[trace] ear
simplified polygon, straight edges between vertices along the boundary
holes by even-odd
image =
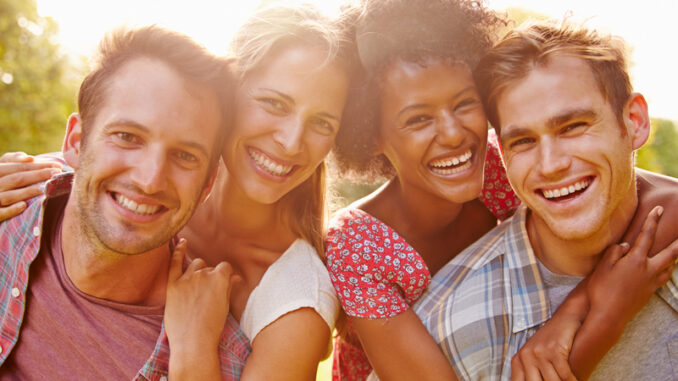
[[[67,129],[62,147],[62,151],[65,161],[74,169],[78,169],[82,135],[82,125],[80,115],[76,113],[74,113],[69,116],[67,123]]]
[[[624,120],[625,126],[632,139],[633,149],[636,150],[643,146],[647,140],[650,134],[650,118],[648,112],[648,106],[644,97],[639,93],[632,93],[624,108]]]
[[[214,167],[214,168],[204,188],[199,202],[204,203],[209,197],[213,188],[219,169],[221,161],[222,160],[219,160]]]

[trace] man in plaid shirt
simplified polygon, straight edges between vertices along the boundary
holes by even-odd
[[[678,376],[678,271],[673,270],[678,248],[676,242],[659,252],[678,237],[678,184],[677,180],[634,169],[634,153],[649,137],[650,123],[646,103],[641,94],[632,92],[620,41],[567,23],[532,25],[509,33],[480,63],[475,74],[490,123],[498,129],[509,180],[523,204],[512,219],[497,227],[459,255],[437,273],[415,309],[462,379],[508,380],[512,375],[517,379],[573,379],[572,370],[579,379],[624,380],[650,379],[675,380]],[[568,339],[559,342],[562,329],[556,328],[554,336],[548,336],[549,327],[564,327],[571,312],[575,324]],[[544,355],[525,350],[534,340],[547,338]],[[650,217],[633,249],[617,242],[634,242],[647,213]],[[591,272],[586,285],[575,290],[576,297],[562,301]],[[522,370],[536,366],[540,372],[524,374]],[[654,243],[650,238],[661,215]],[[562,302],[562,307],[552,319],[552,314]],[[647,252],[659,253],[648,259]]]
[[[32,199],[23,213],[0,224],[0,379],[165,379],[170,368],[187,370],[200,379],[199,355],[186,343],[171,343],[181,349],[170,361],[169,341],[162,324],[171,254],[170,241],[189,219],[197,204],[206,198],[214,178],[227,118],[223,111],[233,84],[223,62],[186,37],[154,26],[134,30],[113,32],[101,43],[99,64],[82,82],[78,100],[80,114],[73,114],[68,121],[63,150],[64,163],[75,170],[56,176],[46,184],[45,195]],[[251,347],[233,318],[227,317],[219,349],[223,379],[238,379]]]

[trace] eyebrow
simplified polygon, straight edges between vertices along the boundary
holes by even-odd
[[[573,119],[597,119],[598,114],[592,110],[587,108],[576,108],[574,109],[567,110],[560,114],[547,119],[545,123],[547,129],[552,130],[560,126]],[[500,129],[500,140],[502,143],[517,136],[522,136],[528,134],[531,130],[530,128],[519,126],[513,128],[509,128],[509,131],[505,132],[508,129],[505,127]]]
[[[424,103],[415,103],[417,104],[412,104],[407,106],[400,110],[399,114],[398,112],[398,117],[410,110],[415,109],[427,107],[430,104]],[[468,91],[469,91],[475,88],[475,85],[469,85],[456,93],[452,98],[456,98]]]
[[[283,98],[287,101],[293,105],[297,105],[296,104],[293,98],[286,94],[276,90],[268,88],[260,88],[260,90],[269,91],[274,93]],[[338,122],[340,122],[340,118],[327,112],[322,112],[317,115],[332,119]]]
[[[274,93],[283,98],[290,103],[294,104],[292,105],[296,104],[293,98],[290,96],[286,94],[276,90],[268,88],[260,88],[260,90],[269,91]]]
[[[132,127],[143,132],[147,135],[151,135],[151,131],[144,125],[132,120],[126,119],[119,119],[108,123],[104,126],[104,130],[109,130],[114,127],[122,127],[120,126]],[[208,150],[204,145],[194,141],[186,140],[179,141],[179,145],[184,146],[190,147],[198,151],[206,157],[209,157]]]

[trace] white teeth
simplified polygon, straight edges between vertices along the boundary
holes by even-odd
[[[468,151],[461,155],[454,157],[444,159],[440,159],[432,162],[429,165],[435,169],[442,168],[459,165],[460,163],[464,163],[468,161],[472,157],[472,153],[469,149]]]
[[[550,199],[558,197],[563,197],[580,190],[587,188],[590,184],[590,180],[584,180],[586,181],[581,181],[571,185],[557,189],[549,190],[542,190],[542,193],[545,198]]]
[[[284,176],[288,174],[293,169],[293,165],[283,165],[279,163],[275,162],[267,156],[259,152],[249,149],[248,152],[249,154],[259,167],[274,175],[279,176]]]
[[[463,165],[455,167],[449,168],[439,168],[435,167],[431,169],[433,172],[444,175],[447,175],[461,172],[471,167],[471,163],[472,162],[468,161],[463,164]]]
[[[154,214],[160,209],[160,205],[138,204],[134,201],[129,199],[122,195],[118,193],[114,193],[114,197],[117,203],[127,209],[135,213],[145,215]]]

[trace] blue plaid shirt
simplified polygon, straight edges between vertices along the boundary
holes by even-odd
[[[466,380],[509,380],[511,375],[511,358],[540,327],[550,318],[552,313],[547,290],[540,273],[538,263],[529,241],[526,225],[527,207],[521,206],[513,217],[491,231],[452,260],[435,275],[427,291],[413,308],[455,368],[457,375]],[[658,295],[678,312],[678,268],[669,283],[657,291]]]
[[[50,199],[70,192],[73,177],[73,173],[64,173],[53,178],[46,183],[45,195],[29,200],[27,209],[19,215],[0,224],[0,366],[3,364],[19,339],[21,324],[24,317],[29,267],[39,253],[42,230],[43,214],[46,204]],[[238,380],[251,349],[249,342],[236,321],[229,315],[219,346],[222,380]],[[163,326],[152,354],[135,377],[134,380],[166,380],[168,371],[170,353],[168,340]]]

